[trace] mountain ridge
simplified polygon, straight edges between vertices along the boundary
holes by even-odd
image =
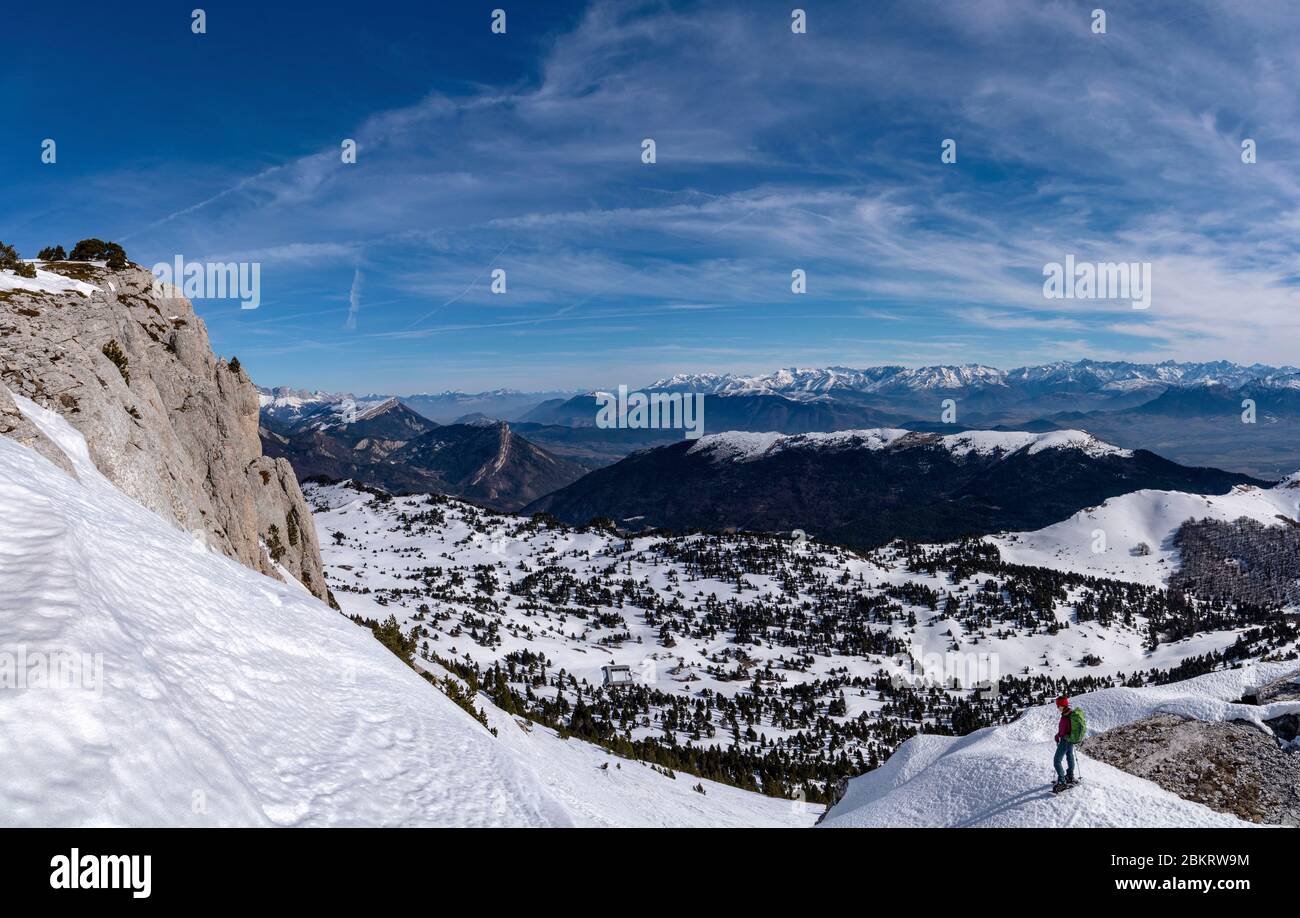
[[[301,480],[321,477],[332,480],[353,479],[393,492],[424,492],[448,494],[484,503],[497,509],[512,510],[579,478],[584,469],[520,437],[505,420],[440,425],[415,412],[399,399],[389,398],[347,418],[335,412],[307,414],[292,425],[276,427],[270,422],[263,424],[262,437],[266,453],[289,460]]]
[[[1109,498],[1145,487],[1226,492],[1235,484],[1265,484],[1261,480],[1222,471],[1184,467],[1144,450],[1123,450],[1082,431],[1031,433],[970,431],[949,435],[892,428],[820,434],[730,433],[641,450],[525,507],[523,512],[547,512],[575,526],[599,517],[673,530],[804,531],[823,540],[858,548],[872,547],[898,538],[922,541],[948,541],[962,536],[1041,528]]]
[[[1108,388],[1118,392],[1133,388],[1182,387],[1207,384],[1228,385],[1235,388],[1257,381],[1272,387],[1300,388],[1300,368],[1256,363],[1247,365],[1228,361],[1100,361],[1084,358],[1023,366],[1006,370],[984,364],[941,364],[912,367],[887,364],[856,368],[836,365],[824,367],[786,367],[764,373],[689,372],[653,379],[640,388],[647,391],[686,391],[713,394],[748,392],[772,392],[789,395],[814,396],[837,392],[878,393],[903,389],[916,391],[979,388],[1053,387],[1085,392]],[[435,392],[376,394],[359,397],[366,400],[390,398],[479,400],[496,397],[534,397],[534,404],[559,397],[558,401],[602,391],[597,387],[566,390],[525,390],[501,388],[474,393],[451,389]],[[258,389],[267,397],[332,398],[359,398],[350,394],[280,387]]]
[[[982,364],[938,365],[911,368],[898,365],[852,368],[837,366],[822,368],[787,368],[756,375],[725,373],[678,374],[651,382],[646,388],[719,394],[751,391],[822,394],[839,390],[873,394],[901,390],[921,391],[1026,387],[1031,386],[1086,391],[1110,388],[1121,391],[1137,387],[1185,386],[1215,381],[1221,384],[1262,381],[1271,385],[1300,388],[1300,369],[1256,364],[1245,366],[1226,361],[1145,363],[1080,359],[1003,370]]]

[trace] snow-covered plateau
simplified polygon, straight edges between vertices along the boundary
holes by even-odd
[[[716,461],[748,461],[784,450],[835,450],[846,449],[883,450],[891,447],[933,445],[959,457],[973,455],[1001,457],[1025,450],[1031,455],[1050,449],[1076,449],[1092,457],[1108,455],[1131,457],[1133,452],[1116,447],[1080,430],[1064,430],[1042,433],[987,431],[972,431],[942,436],[893,428],[868,429],[788,435],[771,432],[732,431],[704,436],[691,446],[689,452],[706,454]]]

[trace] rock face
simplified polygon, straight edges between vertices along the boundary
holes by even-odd
[[[65,284],[50,283],[44,291],[0,290],[0,433],[31,446],[68,469],[66,461],[17,411],[8,392],[20,394],[62,415],[84,435],[97,468],[120,489],[151,510],[247,566],[279,579],[281,566],[320,598],[330,600],[311,517],[289,462],[263,456],[258,430],[258,393],[245,373],[213,355],[205,328],[187,299],[154,295],[152,274],[135,266],[118,272],[82,263],[44,264],[38,279],[62,275],[82,280],[79,290],[58,289]]]
[[[1258,705],[1269,704],[1276,701],[1285,701],[1300,700],[1300,669],[1254,689],[1246,694],[1242,701],[1247,704]]]
[[[1146,779],[1179,796],[1256,823],[1300,826],[1300,754],[1285,752],[1274,738],[1247,723],[1198,721],[1171,714],[1160,714],[1107,731],[1084,741],[1081,748],[1087,755]]]

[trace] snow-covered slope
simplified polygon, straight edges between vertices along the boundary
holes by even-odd
[[[807,824],[813,815],[793,812],[789,803],[709,785],[707,795],[634,763],[601,771],[606,754],[502,723],[497,739],[360,628],[294,585],[264,577],[214,552],[124,496],[95,470],[83,439],[59,416],[16,398],[22,411],[70,456],[78,476],[74,479],[28,448],[0,437],[0,676],[9,690],[0,692],[0,823],[11,825],[334,825]],[[41,680],[45,662],[67,667],[63,688]]]
[[[486,702],[481,707],[503,746],[527,761],[539,784],[562,804],[576,825],[596,827],[622,827],[771,828],[812,826],[825,809],[822,805],[769,797],[680,772],[673,774],[653,768],[645,762],[620,758],[595,745],[573,738],[561,738],[554,730],[510,715]],[[441,677],[449,674],[437,664],[420,661],[421,667]]]
[[[882,768],[850,781],[846,794],[821,824],[831,827],[1077,827],[1244,826],[1250,824],[1171,794],[1153,783],[1079,754],[1079,770],[1084,783],[1060,796],[1050,791],[1057,714],[1051,704],[1030,709],[1015,723],[983,729],[961,738],[927,735],[910,738]],[[1294,669],[1294,664],[1272,664],[1220,672],[1161,687],[1107,689],[1078,697],[1077,702],[1087,713],[1090,733],[1097,733],[1159,713],[1171,713],[1206,721],[1245,720],[1256,723],[1300,708],[1294,701],[1255,707],[1233,703],[1248,689]]]
[[[277,583],[214,553],[121,494],[96,472],[81,438],[61,418],[21,400],[21,408],[73,458],[80,482],[18,444],[0,438],[0,641],[9,654],[61,653],[71,660],[102,661],[102,684],[0,692],[0,821],[17,824],[135,825],[336,824],[546,824],[567,822],[565,811],[487,733],[358,627],[297,587]]]
[[[1231,521],[1245,517],[1270,526],[1300,518],[1300,477],[1293,476],[1270,489],[1239,485],[1224,495],[1200,495],[1176,491],[1142,490],[1119,496],[1041,530],[988,537],[1008,562],[1110,577],[1153,585],[1164,585],[1178,566],[1178,555],[1171,539],[1182,524],[1190,519]],[[1150,552],[1140,554],[1143,543]]]

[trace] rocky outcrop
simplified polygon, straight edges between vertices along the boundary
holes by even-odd
[[[1080,747],[1087,755],[1155,783],[1171,793],[1251,822],[1300,827],[1300,755],[1282,750],[1277,740],[1253,725],[1239,722],[1200,721],[1171,714],[1159,714],[1106,731],[1086,740]]]
[[[0,433],[33,447],[69,471],[66,458],[16,411],[9,390],[61,414],[84,435],[96,466],[115,485],[143,505],[249,567],[278,578],[285,569],[320,598],[329,599],[312,519],[288,461],[263,456],[258,430],[259,395],[245,373],[213,355],[204,325],[185,298],[154,295],[152,274],[135,266],[116,272],[86,264],[64,263],[41,267],[83,281],[80,290],[8,290],[0,293]]]
[[[1242,703],[1254,705],[1264,705],[1279,701],[1300,701],[1300,669],[1252,689],[1243,696]]]

